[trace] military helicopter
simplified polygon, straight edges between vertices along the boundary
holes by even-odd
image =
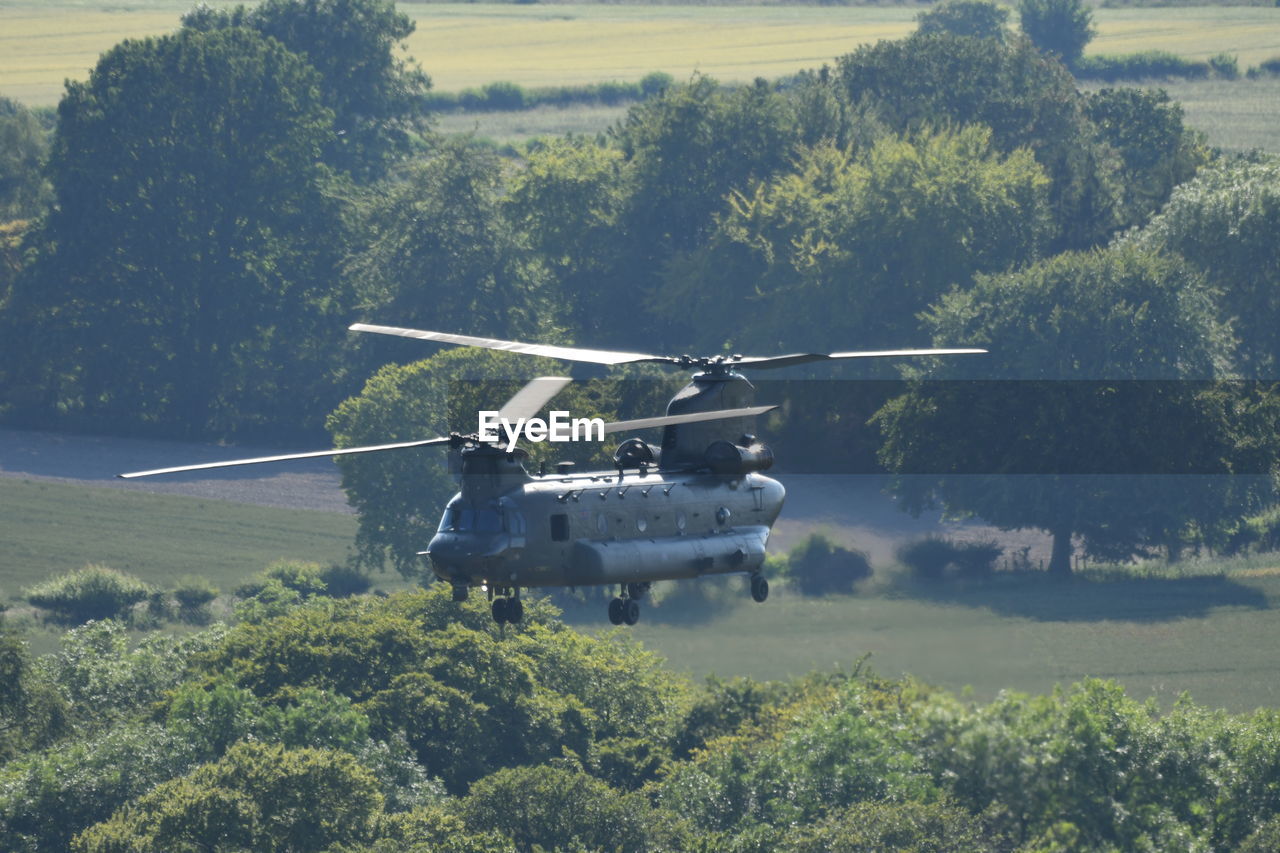
[[[724,355],[702,357],[657,355],[527,343],[404,328],[355,323],[350,330],[604,365],[650,362],[697,370],[689,383],[671,399],[665,416],[601,424],[601,435],[663,427],[661,446],[655,447],[638,438],[625,439],[614,452],[614,470],[576,473],[569,462],[530,474],[525,451],[477,433],[363,447],[344,448],[171,467],[118,475],[126,479],[242,465],[443,445],[461,452],[461,489],[446,505],[437,532],[422,553],[436,577],[452,585],[454,601],[465,601],[472,587],[484,588],[496,623],[519,624],[523,615],[521,589],[607,585],[618,590],[607,606],[612,624],[637,624],[641,601],[654,582],[728,573],[748,574],[752,599],[764,603],[770,588],[762,573],[766,544],[786,495],[781,483],[761,473],[773,466],[773,452],[754,435],[753,418],[776,407],[752,405],[754,387],[739,371],[854,358],[933,356],[984,353],[982,349],[953,348],[795,354],[767,357]],[[497,421],[521,424],[539,412],[571,379],[544,376],[527,384],[498,411]]]

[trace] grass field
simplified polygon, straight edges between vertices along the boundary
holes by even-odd
[[[909,673],[929,683],[960,691],[970,686],[975,697],[986,700],[1005,688],[1038,693],[1091,676],[1116,679],[1136,698],[1154,697],[1167,708],[1184,690],[1200,703],[1242,712],[1261,706],[1280,706],[1280,623],[1273,608],[1280,604],[1280,569],[1266,567],[1228,575],[1060,584],[1036,576],[1004,578],[980,586],[922,585],[812,601],[778,593],[763,605],[752,604],[740,590],[738,606],[699,624],[662,623],[656,610],[646,612],[633,632],[645,645],[665,655],[674,667],[699,677],[711,674],[779,678],[816,669],[851,668],[862,655],[870,653],[869,665],[885,676]]]
[[[183,574],[200,574],[226,591],[280,557],[329,562],[344,561],[357,529],[355,517],[333,513],[263,507],[199,498],[151,494],[0,477],[0,600],[16,596],[23,588],[45,578],[79,568],[91,562],[109,565],[160,585],[170,585]]]
[[[917,7],[585,5],[398,4],[417,21],[417,32],[409,39],[409,50],[431,74],[438,89],[453,91],[502,79],[528,86],[587,83],[613,79],[636,80],[652,70],[666,71],[681,80],[698,70],[730,81],[777,77],[822,64],[865,43],[904,35],[913,29]],[[100,0],[9,0],[0,6],[0,93],[34,105],[54,104],[61,95],[63,79],[84,79],[100,53],[124,38],[159,34],[176,28],[179,16],[193,4],[187,0],[135,0],[109,4]],[[1100,33],[1089,52],[1115,53],[1160,48],[1198,59],[1224,52],[1238,54],[1242,69],[1280,53],[1280,9],[1261,7],[1197,7],[1172,9],[1098,9],[1095,14]]]

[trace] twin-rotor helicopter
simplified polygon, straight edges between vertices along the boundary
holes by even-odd
[[[795,354],[770,357],[727,355],[704,357],[654,355],[528,343],[357,323],[350,330],[604,365],[655,363],[699,371],[669,402],[665,416],[603,424],[603,434],[663,428],[660,447],[630,437],[617,446],[613,470],[575,473],[569,463],[531,474],[524,466],[529,454],[489,436],[455,434],[415,441],[196,464],[122,474],[125,479],[252,464],[445,445],[461,453],[460,491],[446,505],[438,530],[422,553],[436,577],[452,585],[454,601],[465,601],[474,586],[486,590],[495,622],[517,624],[523,617],[521,589],[605,585],[618,590],[607,606],[610,623],[633,625],[639,620],[639,603],[654,582],[729,573],[749,575],[751,597],[765,602],[770,587],[762,572],[769,533],[782,507],[786,491],[779,482],[762,474],[773,464],[773,452],[755,437],[754,417],[775,407],[752,405],[753,387],[739,371],[854,358],[933,356],[982,353],[981,349],[927,349]],[[529,382],[496,415],[504,423],[518,423],[535,415],[571,380],[546,376]]]

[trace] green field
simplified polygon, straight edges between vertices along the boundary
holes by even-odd
[[[587,83],[613,79],[636,80],[652,70],[665,71],[682,80],[697,70],[727,80],[776,77],[823,64],[863,43],[902,36],[913,29],[917,7],[590,5],[400,3],[419,25],[409,42],[409,52],[421,61],[439,90],[453,91],[502,79],[528,86]],[[100,53],[124,38],[159,34],[176,28],[179,16],[193,4],[187,0],[136,0],[110,4],[91,0],[11,0],[0,7],[0,93],[36,106],[56,103],[65,79],[84,79]],[[1263,7],[1196,7],[1174,8],[1097,9],[1095,16],[1100,33],[1089,52],[1116,53],[1160,48],[1200,60],[1222,52],[1237,54],[1242,69],[1280,53],[1280,9]]]
[[[356,530],[355,517],[335,513],[262,507],[200,498],[155,495],[110,488],[87,487],[0,477],[0,600],[16,596],[24,587],[53,575],[77,569],[91,562],[109,565],[161,585],[170,585],[184,574],[201,574],[226,590],[282,557],[337,563],[345,560]]]
[[[1184,690],[1202,704],[1237,711],[1280,706],[1280,623],[1273,608],[1280,604],[1280,569],[1259,568],[1230,575],[1060,584],[1039,577],[1005,578],[978,586],[910,586],[910,595],[886,591],[814,601],[778,593],[763,605],[755,605],[740,591],[741,605],[702,624],[662,624],[656,611],[647,612],[633,632],[645,645],[667,656],[673,668],[699,676],[710,674],[781,678],[815,669],[851,668],[864,653],[875,670],[891,677],[907,672],[925,681],[959,691],[971,686],[976,697],[987,701],[1004,688],[1039,693],[1092,676],[1116,679],[1137,698],[1154,697],[1167,708]]]

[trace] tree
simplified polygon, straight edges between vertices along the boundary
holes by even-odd
[[[7,312],[18,333],[5,350],[23,367],[12,399],[27,413],[102,430],[141,429],[208,436],[314,422],[331,395],[334,344],[331,331],[348,302],[332,271],[343,240],[335,232],[335,204],[325,192],[326,174],[318,159],[331,134],[332,113],[320,103],[317,73],[278,43],[243,27],[203,33],[187,29],[163,38],[125,42],[103,55],[87,83],[71,83],[60,108],[50,170],[58,203],[37,243],[41,257],[20,276]]]
[[[500,205],[503,176],[499,158],[460,142],[443,145],[433,156],[406,168],[394,185],[381,189],[362,211],[360,246],[346,262],[346,274],[365,314],[392,318],[399,325],[456,330],[472,334],[513,337],[538,333],[543,339],[556,334],[556,313],[552,305],[547,270],[503,217]],[[405,352],[403,342],[362,340],[371,353]],[[376,358],[378,365],[389,359]]]
[[[751,194],[736,193],[704,246],[672,262],[656,310],[674,326],[691,326],[689,335],[713,349],[723,341],[746,351],[844,349],[853,340],[865,347],[896,346],[917,336],[917,314],[954,284],[967,285],[976,271],[998,272],[1038,257],[1049,231],[1045,176],[1026,149],[1002,157],[985,128],[972,127],[905,138],[884,137],[859,157],[825,146],[802,152],[794,170],[756,186]],[[812,317],[827,318],[815,327]]]
[[[839,79],[849,103],[867,99],[876,104],[876,113],[892,130],[903,132],[948,124],[983,124],[991,129],[994,149],[1006,153],[1028,147],[1051,181],[1049,196],[1057,232],[1052,249],[1092,247],[1108,237],[1116,226],[1114,188],[1108,150],[1096,140],[1096,132],[1085,114],[1085,98],[1076,89],[1074,79],[1062,65],[1044,56],[1023,38],[1006,43],[944,34],[922,35],[862,47],[839,59]]]
[[[375,817],[382,812],[382,800],[373,777],[347,753],[307,748],[296,750],[256,743],[244,743],[233,746],[221,760],[197,768],[185,776],[164,782],[106,820],[77,836],[74,848],[81,853],[111,853],[127,851],[195,851],[213,849],[243,849],[297,852],[323,850],[336,844],[368,841],[373,837]]]
[[[1193,180],[1174,191],[1167,206],[1144,229],[1124,236],[1119,243],[1176,253],[1198,268],[1215,288],[1222,319],[1230,322],[1239,339],[1237,354],[1242,374],[1253,377],[1271,377],[1280,363],[1280,243],[1274,238],[1280,226],[1280,163],[1265,161],[1253,163],[1225,163],[1203,171]]]
[[[0,226],[12,220],[32,219],[44,212],[49,200],[49,188],[43,172],[49,146],[46,130],[33,113],[12,99],[0,97]]]
[[[202,5],[183,17],[183,26],[200,31],[244,25],[281,42],[288,50],[301,56],[321,74],[320,91],[323,103],[334,112],[334,134],[326,144],[326,162],[363,180],[380,177],[389,165],[412,150],[416,136],[426,130],[420,102],[430,86],[429,78],[412,59],[397,59],[396,52],[416,27],[407,15],[396,10],[393,0],[266,0],[251,9],[218,10]]]
[[[1097,33],[1092,22],[1092,10],[1081,0],[1019,0],[1018,7],[1022,31],[1039,49],[1057,57],[1069,67],[1073,67],[1082,56],[1085,47]]]
[[[938,500],[949,513],[977,515],[1005,529],[1040,528],[1054,536],[1050,571],[1069,575],[1073,535],[1083,536],[1090,552],[1120,560],[1150,545],[1172,545],[1193,523],[1210,524],[1232,508],[1232,487],[1208,486],[1196,478],[1109,476],[1117,474],[1189,474],[1230,471],[1234,451],[1230,417],[1219,401],[1186,379],[1208,379],[1224,374],[1231,338],[1214,317],[1212,298],[1200,277],[1177,259],[1126,249],[1061,255],[1018,272],[978,277],[973,290],[950,292],[926,317],[936,340],[990,348],[981,365],[946,364],[933,378],[984,377],[992,382],[919,382],[875,415],[885,437],[880,460],[901,476],[895,487],[905,508],[916,511]]]
[[[1088,95],[1086,111],[1102,138],[1120,155],[1121,167],[1117,175],[1121,193],[1119,219],[1124,224],[1143,224],[1168,201],[1174,188],[1191,179],[1209,157],[1201,134],[1184,127],[1182,107],[1161,90],[1124,87],[1093,92]]]
[[[1005,39],[1009,10],[987,0],[945,0],[917,16],[918,26],[917,32],[923,35],[946,33],[958,36]]]

